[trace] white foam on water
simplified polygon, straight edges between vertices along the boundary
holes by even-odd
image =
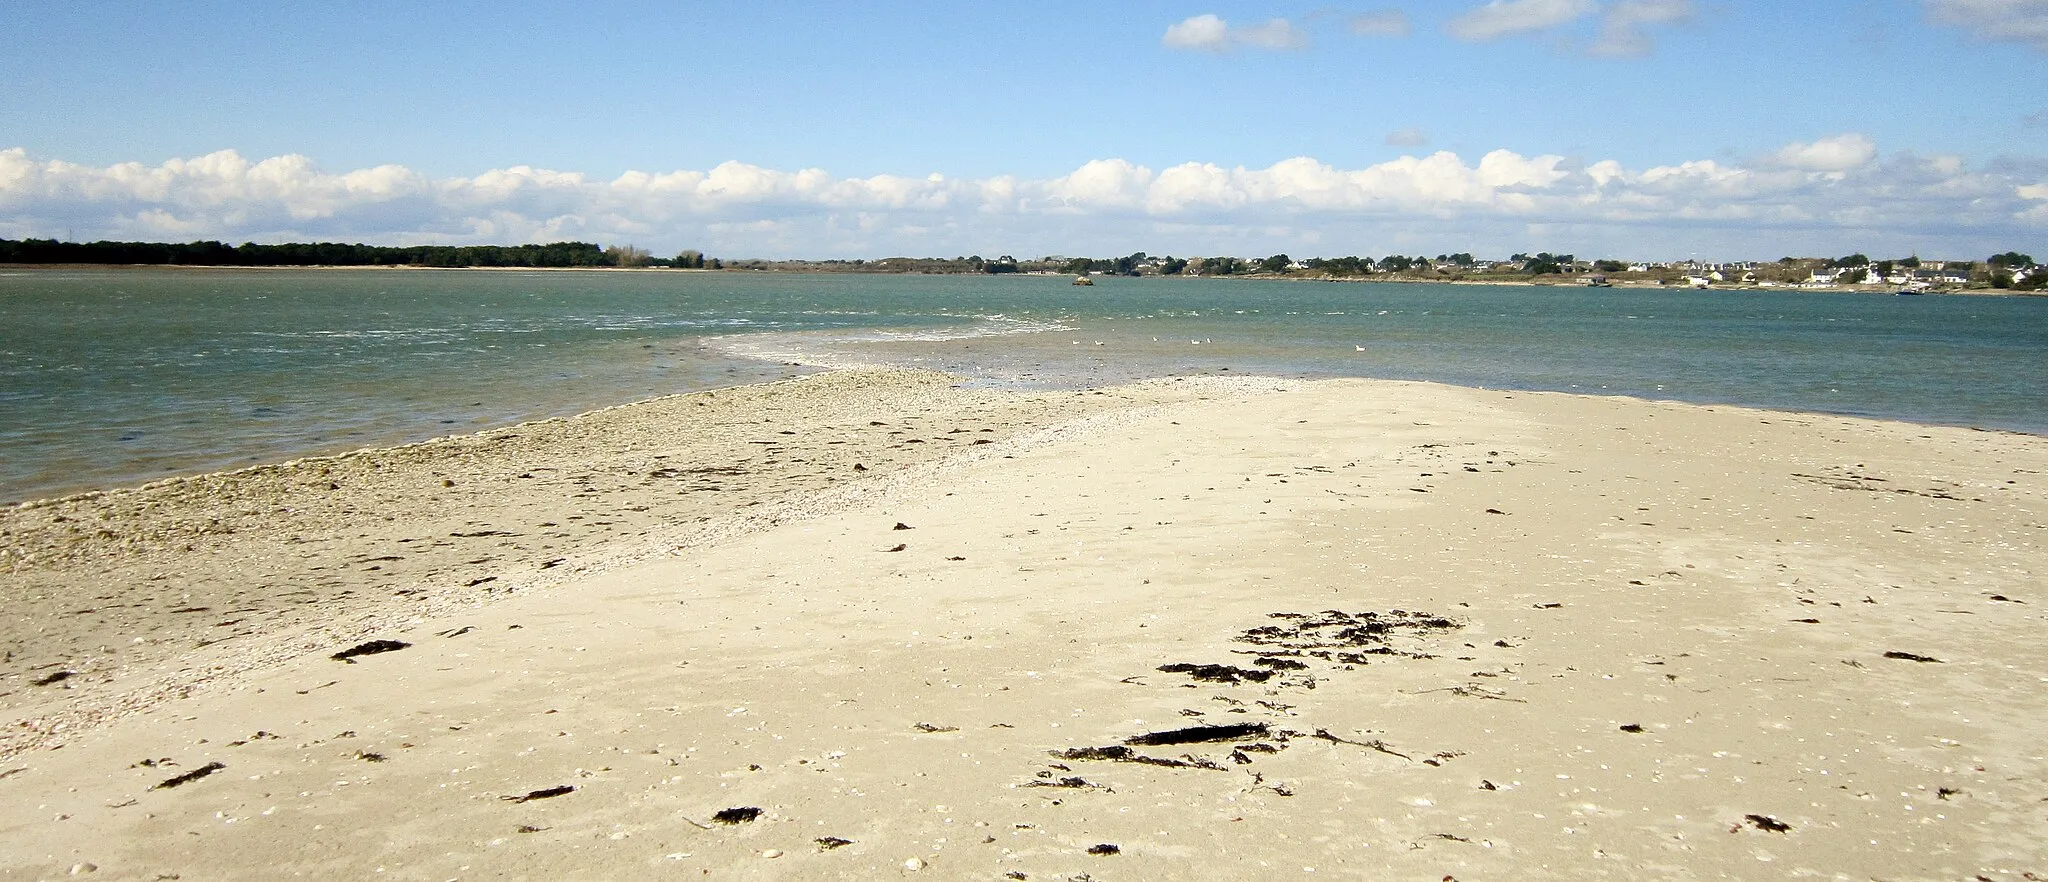
[[[906,366],[848,351],[847,347],[884,343],[931,343],[1074,330],[1070,325],[1057,322],[1022,320],[998,314],[983,316],[962,316],[974,320],[973,324],[909,330],[875,329],[747,333],[705,338],[704,346],[729,357],[838,369]]]

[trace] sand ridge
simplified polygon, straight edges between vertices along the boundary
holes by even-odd
[[[336,662],[319,653],[243,672],[208,690],[0,763],[7,878],[41,878],[85,867],[116,878],[713,876],[719,878],[1264,878],[1337,874],[1375,878],[2025,878],[2048,864],[2041,625],[2048,449],[2041,438],[1729,408],[1352,380],[1143,387],[1015,452],[984,457],[846,504],[376,634],[407,647]]]
[[[52,734],[189,691],[210,678],[360,639],[394,623],[431,619],[463,608],[837,506],[888,489],[925,468],[998,443],[1014,447],[1035,433],[1131,400],[1106,393],[1017,394],[955,388],[958,379],[928,372],[849,370],[784,382],[675,396],[472,434],[0,508],[0,660],[0,708],[20,717],[0,738],[0,758]]]

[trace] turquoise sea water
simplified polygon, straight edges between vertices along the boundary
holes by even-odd
[[[1172,374],[1216,372],[1421,379],[1484,387],[1559,390],[1819,411],[2048,434],[2048,299],[1755,291],[1735,292],[1102,278],[1091,288],[1048,277],[807,276],[689,273],[103,269],[0,271],[0,502],[447,434],[673,393],[781,378],[811,369],[788,364],[878,363],[943,368],[985,384],[1062,388]]]

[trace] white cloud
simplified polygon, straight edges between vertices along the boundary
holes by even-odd
[[[1748,163],[1696,160],[1632,169],[1615,160],[1582,161],[1496,149],[1472,162],[1447,150],[1407,156],[1359,168],[1339,168],[1310,157],[1294,157],[1261,169],[1192,162],[1156,169],[1120,158],[1097,159],[1055,178],[910,176],[837,177],[821,169],[783,171],[732,161],[704,171],[630,172],[609,180],[519,165],[464,177],[434,178],[392,165],[334,173],[297,154],[253,161],[231,151],[149,165],[127,163],[98,167],[32,157],[23,148],[0,150],[0,237],[74,235],[80,238],[258,241],[348,240],[392,244],[585,240],[669,248],[694,247],[729,256],[863,256],[953,253],[1047,253],[1171,248],[1182,253],[1298,251],[1320,242],[1389,242],[1424,234],[1460,251],[1508,243],[1534,224],[1579,231],[1601,247],[1650,252],[1678,240],[1778,254],[1810,241],[1819,253],[1876,246],[1887,230],[1902,244],[1963,242],[1962,253],[2003,251],[2048,232],[2048,180],[2041,164],[2010,160],[1976,171],[1955,156],[1880,155],[1867,135],[1848,133],[1780,148]]]
[[[1266,50],[1283,51],[1304,49],[1311,43],[1307,34],[1283,18],[1276,18],[1259,25],[1233,27],[1223,19],[1213,14],[1204,14],[1192,17],[1168,27],[1162,38],[1162,44],[1173,49],[1219,53],[1227,52],[1240,46]]]
[[[1598,10],[1599,6],[1595,0],[1492,0],[1484,5],[1455,18],[1446,24],[1447,31],[1458,40],[1484,41],[1549,29],[1584,17]]]
[[[1789,144],[1772,154],[1771,158],[1776,164],[1798,170],[1829,173],[1841,173],[1870,162],[1877,154],[1876,146],[1868,136],[1858,133],[1844,133],[1808,143],[1796,142]]]
[[[1224,20],[1213,14],[1205,14],[1192,17],[1168,27],[1161,42],[1169,48],[1188,50],[1220,52],[1225,51],[1230,47],[1229,28]]]
[[[1276,18],[1259,25],[1235,29],[1233,34],[1237,42],[1266,50],[1287,51],[1305,49],[1310,44],[1309,35],[1282,18]]]
[[[1350,31],[1358,36],[1381,37],[1406,37],[1412,32],[1412,25],[1408,15],[1400,9],[1386,9],[1358,14],[1350,17],[1347,24]]]
[[[1603,14],[1599,38],[1590,49],[1593,54],[1617,57],[1635,57],[1650,54],[1655,48],[1655,43],[1647,30],[1649,26],[1681,23],[1691,20],[1695,13],[1693,0],[1619,0]]]
[[[1120,159],[1090,161],[1069,175],[1047,182],[1044,189],[1058,207],[1077,210],[1090,209],[1129,209],[1142,204],[1152,179],[1151,170]]]
[[[2028,44],[2037,51],[2048,52],[2048,0],[1927,0],[1928,10],[1935,21],[1969,30],[1984,39]]]
[[[1387,133],[1385,137],[1385,143],[1390,146],[1407,147],[1418,147],[1428,145],[1430,138],[1423,130],[1413,127],[1409,127]]]

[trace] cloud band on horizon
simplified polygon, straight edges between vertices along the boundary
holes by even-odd
[[[1682,227],[1765,250],[1779,248],[1788,231],[1822,240],[1878,235],[1977,243],[1996,250],[2048,233],[2048,168],[1971,170],[1957,157],[1883,156],[1865,135],[1849,133],[1785,147],[1742,164],[1700,160],[1635,170],[1610,159],[1592,162],[1494,149],[1472,164],[1449,150],[1406,156],[1358,169],[1341,169],[1304,156],[1256,169],[1189,162],[1156,170],[1120,159],[1098,159],[1056,178],[836,177],[820,169],[781,171],[734,161],[705,171],[629,172],[609,181],[520,165],[467,177],[433,178],[394,164],[330,174],[301,154],[251,161],[231,150],[149,166],[132,162],[100,167],[33,158],[22,148],[0,150],[0,237],[287,241],[346,239],[384,244],[514,243],[578,239],[672,247],[711,245],[750,256],[865,256],[1000,249],[1082,252],[1106,230],[1146,232],[1189,252],[1228,253],[1241,242],[1275,241],[1307,254],[1336,235],[1397,239],[1423,228],[1482,238],[1534,227],[1578,229],[1582,237],[1617,242],[1652,239]],[[1333,247],[1344,254],[1378,249],[1392,243],[1361,242]]]

